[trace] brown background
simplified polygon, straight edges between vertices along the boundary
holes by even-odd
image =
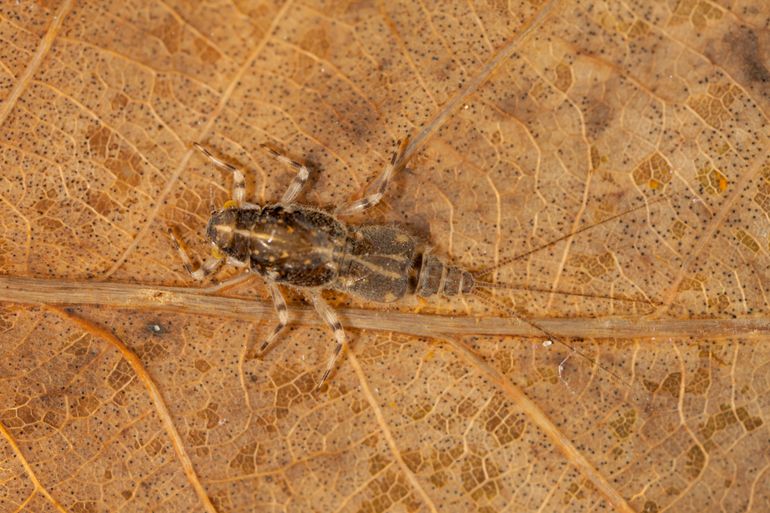
[[[0,426],[0,511],[194,511],[445,512],[546,511],[730,512],[770,510],[770,351],[768,345],[770,6],[762,0],[443,2],[91,2],[18,0],[0,4]],[[398,175],[383,204],[349,222],[399,222],[455,263],[485,275],[518,288],[495,293],[502,310],[470,298],[380,306],[333,295],[354,346],[322,392],[312,391],[332,347],[332,334],[290,294],[296,324],[262,360],[247,358],[248,340],[268,334],[275,317],[259,279],[230,290],[231,302],[204,293],[186,276],[165,232],[175,224],[197,254],[207,254],[203,233],[211,202],[221,205],[229,195],[230,178],[193,152],[190,142],[200,141],[246,170],[248,194],[263,204],[278,199],[293,175],[258,148],[267,141],[314,165],[314,182],[304,201],[327,206],[356,196],[380,172],[399,138],[413,134],[409,170]],[[511,310],[548,328],[549,336],[512,317]]]

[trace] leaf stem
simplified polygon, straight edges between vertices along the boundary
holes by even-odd
[[[274,316],[272,305],[252,298],[216,296],[203,289],[142,285],[122,283],[0,276],[0,302],[51,305],[97,305],[106,307],[171,311],[253,321]],[[646,339],[665,338],[763,336],[770,334],[770,317],[759,315],[735,318],[716,318],[706,319],[678,318],[656,319],[612,317],[535,318],[529,319],[554,335],[570,338],[633,338]],[[372,309],[342,308],[337,310],[347,328],[392,331],[419,336],[434,336],[438,334],[460,336],[510,336],[543,337],[542,333],[526,322],[509,317],[477,316],[456,316],[396,311],[373,307]],[[311,307],[292,306],[292,322],[307,325],[321,325],[320,321]]]

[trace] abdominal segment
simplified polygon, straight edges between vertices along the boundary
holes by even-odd
[[[416,279],[415,294],[425,298],[437,294],[445,296],[452,296],[468,294],[473,290],[475,281],[471,273],[461,268],[445,264],[442,260],[426,251],[421,257],[421,261]]]

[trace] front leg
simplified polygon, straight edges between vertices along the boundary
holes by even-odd
[[[196,269],[194,269],[193,263],[186,245],[177,232],[176,228],[169,227],[168,231],[182,261],[184,267],[191,276],[197,281],[202,281],[217,271],[224,262],[226,258],[222,255],[215,255],[208,259]]]
[[[280,162],[297,170],[295,177],[292,182],[284,193],[280,201],[281,205],[287,205],[292,204],[304,187],[309,177],[309,170],[307,166],[299,163],[287,157],[268,144],[263,144],[262,147],[266,149],[270,154]]]

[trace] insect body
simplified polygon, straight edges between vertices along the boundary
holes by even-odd
[[[337,344],[319,386],[326,380],[346,342],[344,331],[336,315],[320,295],[320,290],[333,289],[378,302],[393,302],[409,294],[423,296],[468,294],[474,289],[474,279],[470,272],[446,264],[428,250],[423,250],[409,233],[397,227],[388,225],[348,226],[331,214],[315,208],[294,203],[309,175],[308,168],[270,150],[277,159],[297,169],[298,173],[279,203],[262,206],[244,202],[245,191],[243,174],[236,168],[218,159],[197,143],[195,147],[217,165],[233,172],[233,197],[223,208],[212,213],[206,229],[207,236],[215,248],[214,257],[195,270],[183,243],[174,235],[178,250],[185,266],[194,278],[201,280],[215,271],[225,262],[252,270],[262,276],[271,292],[278,319],[278,323],[259,349],[263,352],[288,323],[287,305],[277,284],[296,288],[306,293],[320,315],[333,330]],[[364,210],[379,202],[395,170],[401,163],[405,141],[379,178],[375,193],[340,208],[337,212],[344,214]]]
[[[474,280],[469,272],[445,264],[432,254],[421,252],[412,236],[397,227],[385,225],[350,226],[344,224],[328,213],[305,206],[293,205],[287,207],[277,204],[259,208],[229,208],[213,213],[207,228],[207,234],[212,243],[233,262],[241,262],[271,281],[290,286],[311,288],[315,287],[335,289],[377,302],[393,302],[411,293],[426,297],[436,294],[453,295],[472,292]]]

